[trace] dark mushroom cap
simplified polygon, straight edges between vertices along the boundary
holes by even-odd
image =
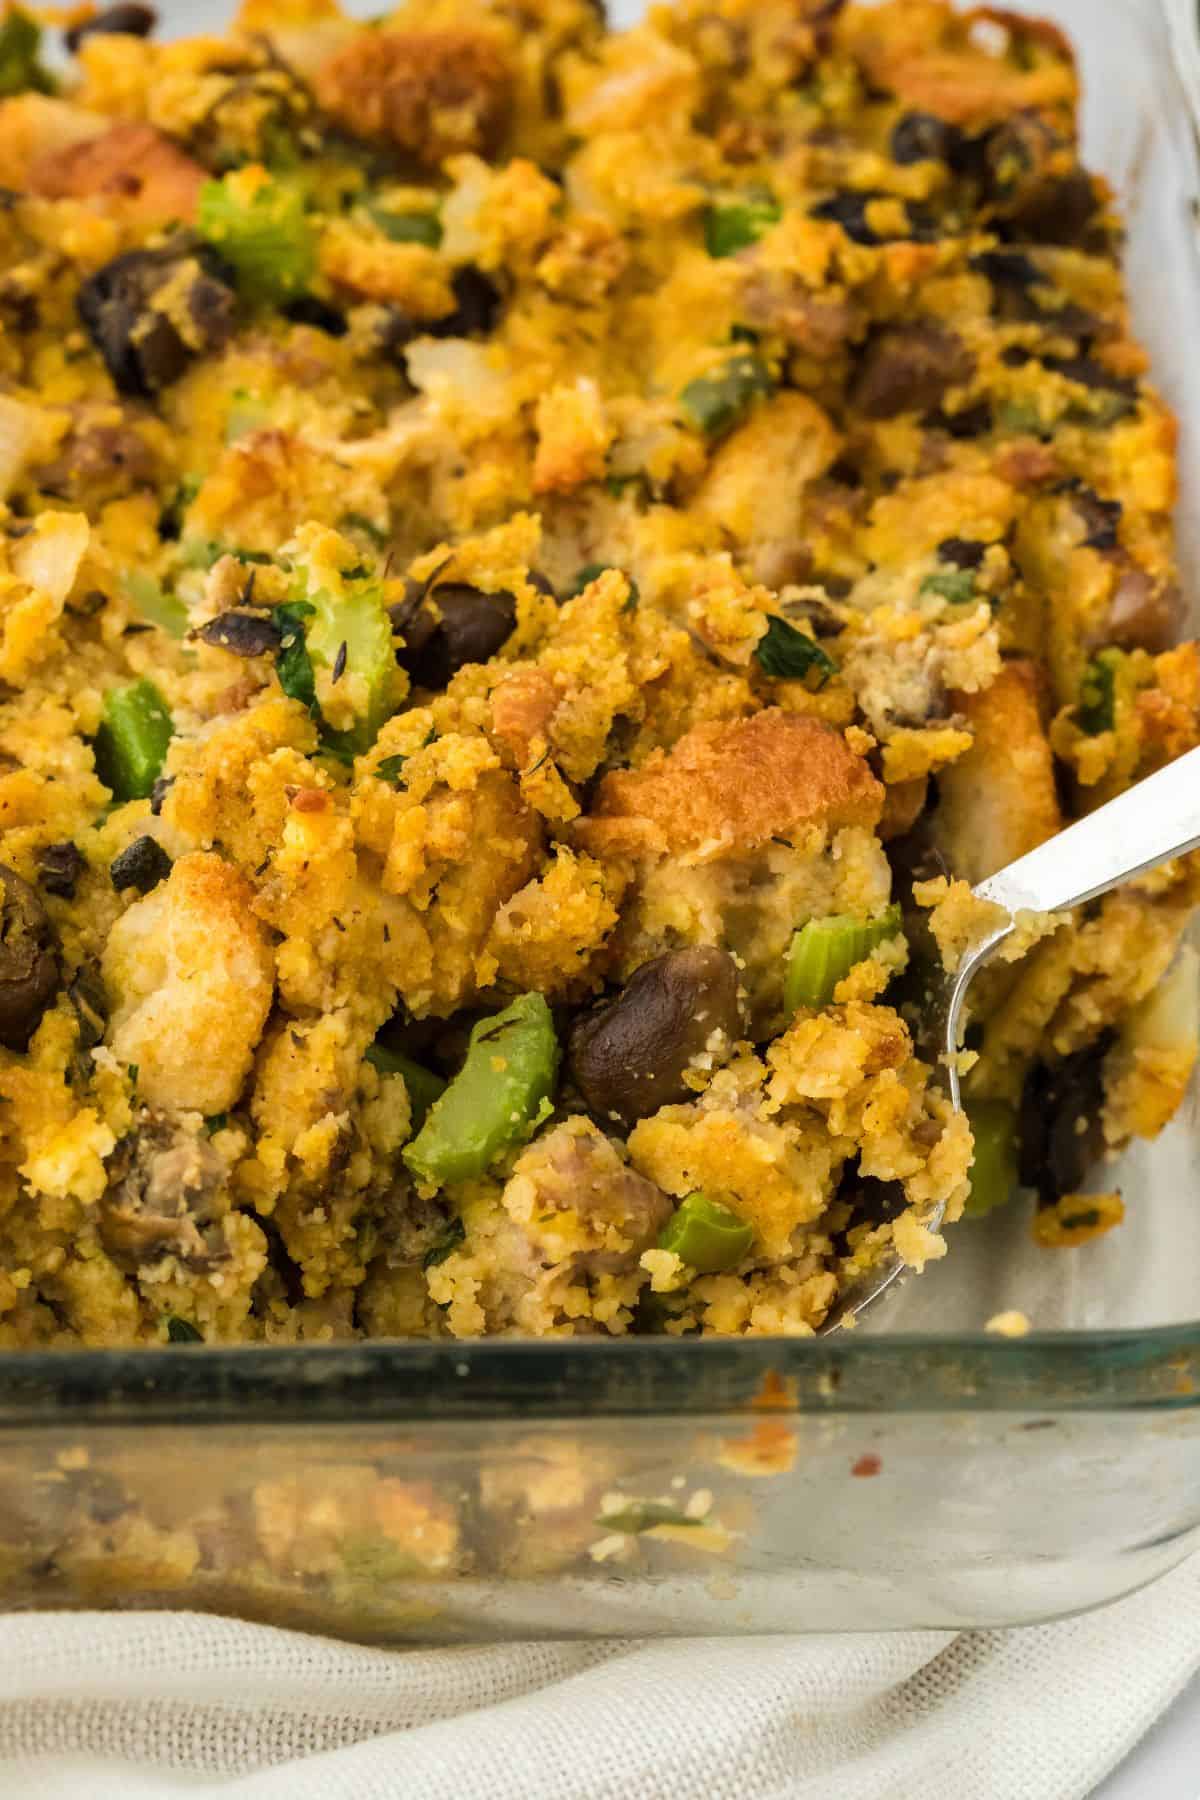
[[[731,956],[717,948],[699,947],[665,953],[640,967],[614,1001],[575,1022],[567,1046],[571,1073],[585,1103],[597,1119],[629,1126],[666,1105],[692,1097],[684,1078],[694,1059],[710,1049],[727,1048],[741,1035],[737,967]]]
[[[236,304],[232,275],[221,258],[207,245],[184,236],[160,248],[127,251],[101,267],[80,286],[77,303],[79,316],[120,393],[146,397],[175,381],[196,354],[220,347],[232,331]],[[190,264],[192,273],[187,298],[194,342],[186,342],[171,318],[152,304],[177,269]]]
[[[0,864],[0,882],[4,888],[0,905],[0,1044],[17,1051],[24,1051],[58,987],[59,974],[56,936],[39,894],[7,865]]]
[[[432,596],[442,617],[435,622],[431,609],[422,606],[405,621],[394,618],[406,639],[396,658],[409,672],[415,685],[434,690],[443,689],[455,673],[468,664],[485,663],[502,646],[514,628],[516,617],[515,599],[509,593],[486,593],[467,584],[448,582],[436,588]]]

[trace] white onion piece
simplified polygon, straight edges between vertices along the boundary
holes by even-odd
[[[0,500],[7,497],[34,447],[39,440],[41,427],[37,410],[9,396],[0,394]]]
[[[41,590],[61,604],[70,592],[89,542],[89,525],[83,513],[55,512],[38,514],[32,532],[12,545],[10,559],[13,572],[31,587]]]

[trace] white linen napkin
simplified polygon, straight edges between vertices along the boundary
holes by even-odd
[[[1200,1666],[1200,1557],[1194,1557],[1151,1586],[1107,1608],[1055,1624],[1005,1631],[518,1645],[386,1652],[197,1614],[52,1614],[13,1616],[0,1621],[0,1793],[26,1800],[112,1800],[216,1794],[232,1800],[737,1800],[1081,1800],[1139,1739]]]

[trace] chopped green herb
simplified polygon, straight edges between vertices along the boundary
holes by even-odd
[[[391,211],[381,206],[371,205],[366,209],[372,221],[383,235],[390,241],[398,243],[416,243],[435,249],[441,245],[443,233],[441,223],[436,213],[431,211]]]
[[[608,1531],[631,1534],[642,1533],[660,1525],[687,1527],[697,1527],[704,1523],[702,1519],[690,1517],[679,1508],[669,1503],[650,1500],[634,1499],[618,1510],[601,1514],[595,1524]]]
[[[142,618],[157,626],[179,640],[185,635],[189,622],[188,610],[175,596],[166,592],[156,579],[142,571],[134,570],[127,574],[125,584],[130,597]]]
[[[1082,1229],[1092,1229],[1101,1222],[1101,1214],[1099,1209],[1092,1208],[1076,1213],[1065,1215],[1060,1212],[1059,1216],[1062,1227],[1067,1230]]]
[[[1099,652],[1088,664],[1081,682],[1080,695],[1076,716],[1081,730],[1090,735],[1096,735],[1115,728],[1115,677],[1121,661],[1121,652],[1114,649],[1106,649]]]
[[[356,531],[367,538],[375,549],[383,549],[388,541],[388,534],[367,517],[358,513],[348,513],[340,523],[347,529]]]
[[[809,921],[794,934],[788,952],[784,986],[784,1008],[789,1017],[799,1006],[822,1007],[829,1003],[839,982],[882,943],[901,934],[901,916],[899,906],[891,905],[875,919],[866,920],[839,914]]]
[[[166,1320],[167,1337],[169,1342],[174,1344],[193,1343],[204,1343],[203,1334],[191,1322],[174,1315],[167,1315]]]
[[[96,772],[118,802],[149,797],[160,772],[174,731],[172,717],[155,683],[146,679],[107,692],[103,701],[103,717],[95,742]]]
[[[212,540],[189,539],[180,545],[180,557],[185,566],[190,568],[209,569],[222,557],[228,555],[247,565],[267,565],[273,560],[268,554],[247,550],[218,543]]]
[[[397,786],[401,784],[402,770],[409,759],[407,754],[395,754],[383,758],[376,766],[373,773],[377,778],[391,783]]]
[[[782,215],[779,203],[770,194],[721,205],[712,205],[706,210],[704,222],[705,247],[712,258],[725,258],[755,243],[768,228],[778,222]]]
[[[219,1112],[204,1118],[204,1127],[206,1134],[211,1137],[228,1126],[229,1119],[228,1112]]]
[[[687,421],[708,436],[715,437],[727,432],[743,418],[756,398],[772,394],[775,384],[766,365],[755,354],[743,353],[733,358],[719,372],[693,380],[680,392],[680,405]]]
[[[283,180],[268,180],[250,192],[242,174],[204,184],[200,194],[197,219],[200,231],[233,266],[242,296],[252,304],[271,305],[294,298],[308,290],[317,267],[315,234],[305,215],[306,198],[299,188]]]
[[[446,1260],[465,1240],[465,1228],[461,1219],[457,1218],[450,1223],[441,1237],[425,1254],[422,1260],[422,1268],[427,1269],[437,1266]]]
[[[760,333],[755,329],[740,323],[735,323],[730,328],[729,337],[731,342],[744,343],[754,346],[760,342]]]
[[[1006,1203],[1016,1187],[1018,1178],[1017,1151],[1017,1122],[1014,1108],[1003,1101],[971,1098],[964,1103],[974,1140],[973,1160],[970,1169],[970,1191],[965,1210],[970,1215],[981,1216]]]
[[[0,21],[0,97],[8,97],[32,90],[50,95],[56,91],[56,82],[40,64],[38,58],[42,35],[41,28],[30,15],[13,6]]]
[[[921,583],[920,593],[937,595],[953,604],[966,604],[975,598],[974,575],[970,569],[962,569],[928,574]]]
[[[139,1074],[139,1064],[135,1063],[130,1063],[126,1065],[128,1078],[132,1086],[136,1087]]]
[[[770,615],[766,632],[755,648],[754,655],[766,674],[775,679],[804,681],[811,688],[820,689],[837,670],[839,666],[814,639],[779,616]]]
[[[596,579],[614,565],[594,563],[586,565],[581,568],[565,591],[564,600],[577,597]],[[640,602],[640,591],[635,578],[626,573],[625,577],[629,590],[629,597],[627,603],[627,611],[633,608]]]
[[[311,711],[316,709],[315,680],[306,640],[304,621],[316,610],[307,600],[281,603],[271,609],[271,615],[282,633],[282,640],[274,663],[282,691],[289,697],[297,700]]]
[[[754,1228],[731,1209],[703,1192],[696,1191],[683,1199],[659,1237],[659,1247],[675,1254],[684,1262],[701,1273],[719,1273],[736,1266],[750,1250],[755,1240]]]

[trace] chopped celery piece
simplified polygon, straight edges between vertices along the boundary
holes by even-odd
[[[1119,650],[1107,649],[1099,652],[1087,666],[1081,684],[1077,716],[1080,729],[1091,736],[1115,728],[1115,677],[1123,655]]]
[[[970,1171],[970,1192],[965,1211],[973,1216],[986,1214],[1009,1199],[1018,1181],[1016,1114],[1013,1107],[1003,1101],[984,1099],[970,1099],[965,1102],[965,1109],[974,1137],[974,1153]]]
[[[780,204],[769,193],[752,195],[740,201],[711,205],[706,211],[704,224],[706,249],[712,258],[725,258],[755,243],[765,230],[779,221],[781,214]]]
[[[1040,435],[1048,429],[1043,425],[1040,412],[1036,404],[1027,400],[1008,400],[1000,406],[997,422],[1002,431],[1025,435]]]
[[[691,1517],[679,1507],[667,1502],[636,1498],[614,1511],[601,1513],[595,1521],[597,1526],[607,1531],[634,1534],[652,1530],[657,1526],[698,1527],[705,1521],[701,1518]]]
[[[445,1090],[446,1084],[442,1078],[400,1053],[375,1042],[366,1052],[366,1059],[381,1075],[399,1075],[403,1077],[409,1096],[413,1134],[421,1129],[432,1106]]]
[[[344,671],[339,679],[358,678],[355,689],[362,694],[362,708],[354,727],[346,731],[325,730],[322,737],[329,746],[355,753],[370,746],[391,711],[395,688],[395,646],[381,583],[366,576],[345,579],[342,595],[336,596],[319,587],[306,596],[314,611],[305,628],[307,651],[314,667]]]
[[[0,24],[0,97],[9,97],[31,90],[47,94],[56,92],[56,85],[51,75],[39,64],[38,57],[42,35],[41,28],[30,15],[16,7],[11,7]]]
[[[768,619],[767,631],[755,647],[754,655],[766,674],[774,679],[803,680],[811,689],[820,689],[839,666],[815,640],[779,616],[772,615]]]
[[[372,221],[383,235],[390,241],[398,243],[416,243],[435,249],[440,246],[443,234],[440,220],[434,211],[401,210],[393,211],[373,204],[367,210]]]
[[[548,1101],[557,1073],[559,1050],[549,1007],[539,992],[520,996],[504,1011],[475,1025],[464,1064],[431,1110],[419,1134],[403,1151],[404,1161],[421,1182],[436,1186],[482,1175],[496,1157],[528,1135]]]
[[[144,679],[128,686],[111,690],[103,698],[103,720],[96,737],[95,750],[97,773],[118,802],[149,797],[162,766],[173,732],[173,721],[161,694],[151,681]]]
[[[267,177],[255,169],[242,169],[218,181],[206,182],[201,190],[198,209],[199,230],[234,269],[240,294],[251,303],[269,305],[291,299],[308,290],[317,265],[314,231],[305,216],[305,196],[296,186]]]
[[[270,408],[262,397],[245,388],[238,388],[232,391],[224,429],[224,441],[226,445],[232,445],[248,434],[261,428],[270,420]]]
[[[711,438],[721,435],[740,422],[756,397],[770,395],[775,387],[767,366],[757,357],[749,352],[732,357],[723,368],[708,376],[699,377],[685,386],[679,397],[681,409],[688,422]]]
[[[839,982],[884,941],[901,934],[901,909],[893,904],[875,919],[867,920],[840,915],[811,920],[794,934],[788,952],[784,989],[784,1007],[789,1016],[801,1005],[820,1007],[829,1003]]]
[[[141,617],[165,631],[174,638],[181,639],[185,634],[189,621],[187,609],[174,595],[167,593],[155,579],[141,571],[131,571],[126,578],[126,585],[129,595]]]
[[[969,568],[930,574],[921,582],[920,594],[934,594],[953,604],[967,604],[975,597],[974,574]]]
[[[684,1262],[701,1273],[718,1273],[735,1267],[750,1250],[755,1238],[754,1228],[741,1219],[733,1210],[702,1192],[695,1191],[684,1198],[659,1237],[659,1247],[675,1254]]]

